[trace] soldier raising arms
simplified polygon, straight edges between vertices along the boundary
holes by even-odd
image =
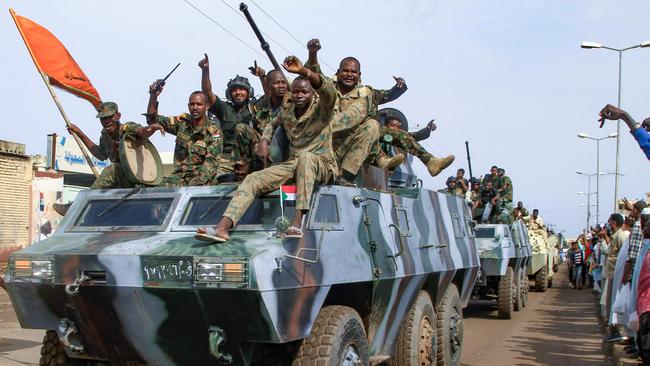
[[[377,146],[380,134],[379,124],[375,119],[377,112],[377,105],[394,100],[406,91],[407,87],[403,79],[395,77],[396,85],[390,90],[375,90],[359,83],[361,74],[360,63],[355,57],[346,57],[341,62],[337,71],[335,85],[338,96],[338,100],[336,112],[332,121],[333,135],[333,148],[341,173],[337,180],[338,184],[351,185],[361,167],[373,148]],[[317,54],[321,47],[319,39],[313,39],[308,42],[309,57],[307,65],[313,72],[322,73],[317,58]],[[392,170],[404,161],[404,155],[397,155],[391,158],[386,157],[376,162],[379,167],[388,170]]]
[[[99,145],[97,145],[88,138],[76,125],[72,124],[68,127],[68,131],[79,136],[81,140],[95,158],[102,160],[110,159],[112,165],[105,168],[90,188],[102,189],[117,188],[129,188],[134,186],[134,183],[129,181],[121,168],[118,150],[120,140],[125,136],[129,135],[140,138],[148,138],[158,130],[164,135],[163,127],[157,124],[153,124],[147,127],[141,126],[133,122],[120,123],[121,114],[119,113],[117,104],[113,102],[104,102],[99,106],[98,111],[97,118],[99,118],[103,128],[101,134]]]
[[[291,179],[295,179],[297,188],[296,211],[286,236],[290,238],[302,238],[302,220],[310,205],[311,195],[316,184],[326,184],[332,182],[336,174],[337,168],[332,152],[332,130],[331,123],[336,100],[336,92],[331,81],[303,66],[299,59],[294,56],[289,56],[284,61],[283,66],[289,72],[300,75],[291,85],[292,100],[283,107],[278,118],[280,123],[286,131],[291,147],[290,160],[248,175],[241,184],[216,227],[207,229],[199,228],[195,237],[201,240],[216,242],[224,242],[229,239],[228,230],[234,226],[259,194],[275,190]],[[273,126],[269,124],[265,129],[265,133]],[[314,95],[314,90],[318,90],[318,96]]]
[[[220,161],[220,169],[219,173],[233,173],[233,168],[234,160],[232,160],[232,153],[235,147],[235,137],[236,129],[239,124],[252,125],[253,121],[253,115],[249,103],[253,93],[253,90],[247,78],[238,75],[229,81],[226,91],[226,96],[227,102],[222,100],[213,93],[209,73],[209,62],[208,55],[204,53],[204,57],[198,64],[202,71],[201,86],[202,90],[208,97],[208,103],[209,111],[218,118],[223,135],[223,149]]]
[[[222,150],[223,142],[220,129],[216,122],[207,118],[208,98],[202,91],[195,91],[189,96],[188,105],[189,112],[176,116],[159,116],[157,99],[162,90],[162,86],[155,82],[149,89],[150,96],[147,113],[147,122],[152,126],[159,125],[166,131],[176,136],[176,143],[174,153],[174,172],[162,182],[161,186],[189,186],[217,184],[216,176],[220,164],[219,160]]]

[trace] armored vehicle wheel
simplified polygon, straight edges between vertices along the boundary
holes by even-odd
[[[450,284],[445,293],[438,308],[436,309],[437,321],[437,366],[456,366],[460,364],[460,357],[462,348],[463,334],[463,320],[462,307],[457,289],[454,284]]]
[[[547,283],[548,283],[546,267],[544,266],[539,270],[535,276],[535,285],[536,291],[541,292],[545,292],[547,287]]]
[[[515,280],[513,281],[514,289],[514,303],[513,307],[515,311],[519,311],[523,309],[523,290],[521,272],[521,268],[519,274],[514,276]]]
[[[97,366],[104,365],[104,363],[98,361],[74,359],[69,358],[66,353],[63,345],[60,341],[56,331],[52,330],[47,330],[43,339],[40,353],[41,355],[39,362],[39,366]]]
[[[388,362],[388,366],[419,365],[436,365],[437,341],[436,336],[437,330],[434,310],[429,294],[421,290],[417,297],[401,327],[395,346],[394,354]]]
[[[508,267],[504,276],[499,279],[497,301],[498,317],[505,319],[511,319],[513,311],[514,305],[514,296],[513,292],[514,280],[514,273],[512,267]]]
[[[291,366],[321,365],[342,366],[368,365],[368,344],[362,320],[354,309],[343,306],[332,305],[321,309],[309,336],[303,341]]]
[[[528,300],[529,284],[529,280],[527,274],[525,273],[525,269],[521,269],[521,277],[522,305],[523,307],[527,306]]]

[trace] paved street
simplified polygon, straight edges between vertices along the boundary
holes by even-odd
[[[495,306],[491,303],[485,302],[470,305],[465,311],[465,341],[462,358],[462,366],[542,365],[585,366],[607,364],[601,349],[601,334],[596,319],[596,310],[594,298],[589,290],[574,290],[568,287],[566,279],[566,267],[563,265],[554,282],[556,286],[545,293],[530,292],[528,305],[522,312],[516,312],[512,320],[497,319]],[[0,289],[0,366],[29,365],[38,365],[40,342],[44,332],[38,330],[24,330],[20,328],[11,307],[6,293]]]

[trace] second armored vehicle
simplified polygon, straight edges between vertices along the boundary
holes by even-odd
[[[499,317],[508,319],[512,317],[513,311],[523,309],[527,302],[528,292],[528,279],[526,275],[526,269],[531,256],[526,229],[519,219],[511,225],[501,224],[482,224],[475,227],[477,247],[481,263],[481,267],[474,291],[475,298],[484,299],[496,299]]]

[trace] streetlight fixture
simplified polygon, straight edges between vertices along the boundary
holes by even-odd
[[[604,137],[596,138],[590,137],[587,133],[581,132],[576,135],[582,139],[586,139],[596,141],[597,148],[596,169],[597,174],[592,174],[596,176],[596,191],[597,193],[596,200],[599,205],[599,195],[600,191],[599,186],[599,176],[606,173],[600,172],[599,165],[599,145],[601,140],[618,137],[618,133],[612,133]],[[598,206],[597,211],[598,213],[599,208]],[[578,174],[582,174],[579,171]],[[590,183],[590,177],[589,180]]]
[[[619,57],[618,58],[618,92],[617,107],[621,108],[621,89],[622,67],[622,54],[626,51],[637,48],[645,48],[650,47],[650,39],[639,44],[624,48],[619,49],[606,46],[596,42],[581,42],[581,48],[586,49],[605,49],[617,52]],[[615,171],[616,175],[615,180],[614,205],[614,210],[616,210],[617,206],[619,186],[620,164],[620,120],[617,121],[616,140],[616,160]]]

